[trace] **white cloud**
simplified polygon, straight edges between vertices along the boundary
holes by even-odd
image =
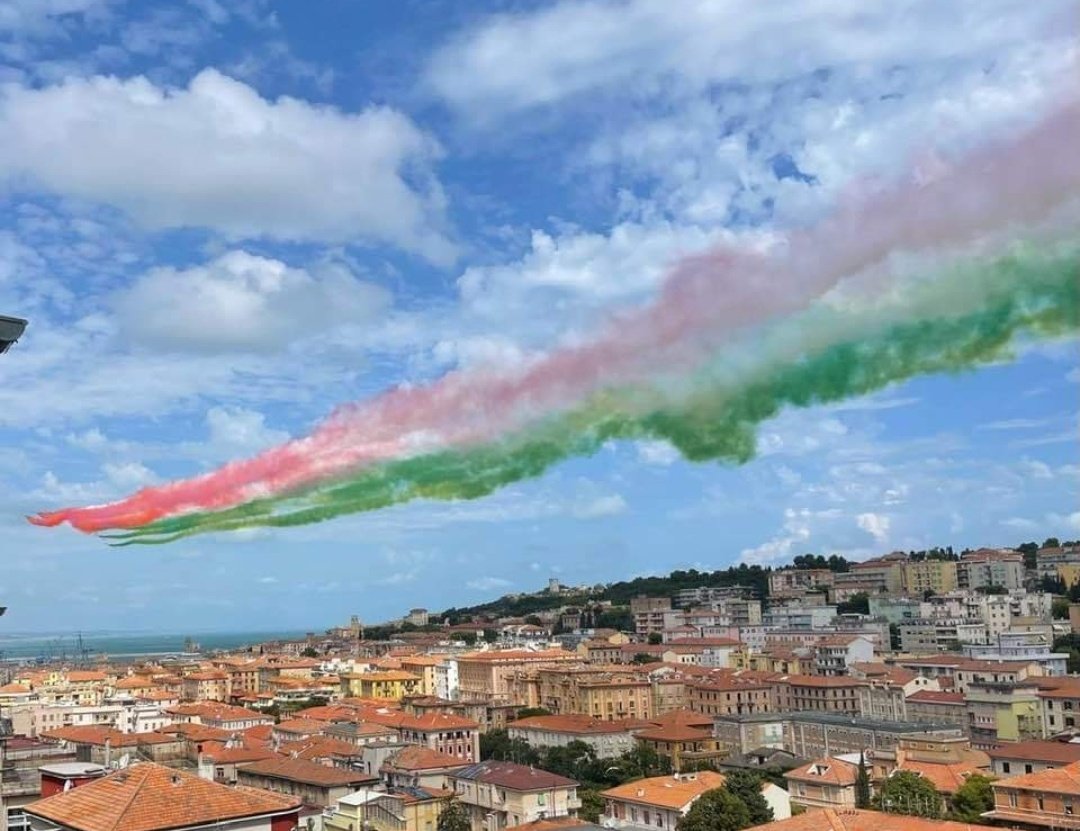
[[[680,457],[678,450],[669,442],[661,440],[638,441],[635,446],[639,460],[647,464],[661,466],[669,466],[677,461]]]
[[[340,267],[327,267],[316,275],[275,260],[233,250],[204,265],[179,270],[165,266],[150,271],[116,299],[120,328],[135,342],[155,347],[210,353],[224,351],[265,351],[279,349],[296,340],[316,335],[342,324],[369,324],[388,303],[388,293],[374,285],[358,281]]]
[[[478,591],[490,591],[504,589],[512,585],[511,581],[501,578],[488,576],[472,580],[466,582],[466,586],[471,589]]]
[[[1019,464],[1022,475],[1036,479],[1050,479],[1054,478],[1054,473],[1051,467],[1044,462],[1038,460],[1028,459],[1024,459]]]
[[[63,18],[69,16],[95,15],[103,13],[116,0],[1,0],[0,5],[0,31],[21,34],[40,34],[44,31],[55,30],[55,25]]]
[[[125,81],[113,77],[69,78],[58,85],[37,89],[8,84],[0,95],[0,175],[59,193],[115,205],[149,228],[201,227],[215,229],[230,237],[387,243],[443,263],[453,256],[453,247],[442,231],[444,198],[430,167],[439,152],[436,144],[403,114],[385,107],[372,107],[355,114],[286,97],[269,102],[250,87],[209,68],[195,76],[186,89],[162,88],[142,76]]]
[[[1038,523],[1030,519],[1019,517],[1010,517],[1000,521],[1000,525],[1019,531],[1032,531],[1036,530],[1040,527]]]
[[[433,56],[427,68],[427,85],[452,106],[478,117],[506,114],[604,90],[627,95],[666,91],[676,81],[698,89],[725,78],[745,83],[776,80],[816,71],[831,65],[893,66],[913,60],[951,60],[985,52],[991,55],[1046,30],[1055,21],[1063,23],[1068,7],[1063,0],[1019,7],[1007,0],[983,0],[943,4],[927,0],[904,3],[903,12],[883,7],[878,15],[858,1],[772,2],[749,7],[738,0],[706,0],[679,4],[678,10],[652,0],[567,0],[532,11],[493,16],[456,36]]]
[[[890,526],[890,519],[888,516],[871,512],[860,513],[856,518],[856,523],[859,528],[869,534],[879,543],[883,543],[887,540]]]
[[[627,510],[628,506],[624,498],[618,494],[613,494],[598,497],[588,502],[574,507],[572,513],[577,519],[592,519],[615,516],[623,513]]]

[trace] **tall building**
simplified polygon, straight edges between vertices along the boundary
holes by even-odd
[[[654,597],[641,596],[630,599],[630,610],[634,620],[635,632],[640,635],[646,635],[653,632],[662,632],[665,627],[665,613],[671,612],[672,606],[671,598],[665,597]]]
[[[994,549],[981,549],[962,554],[960,560],[957,564],[957,586],[961,589],[976,589],[990,586],[1003,587],[1010,590],[1022,588],[1024,581],[1023,555],[1015,551]]]
[[[957,588],[957,563],[949,560],[924,560],[904,563],[901,567],[901,581],[902,589],[907,595],[920,596],[929,591],[935,594],[944,594]]]

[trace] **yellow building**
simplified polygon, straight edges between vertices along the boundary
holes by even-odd
[[[924,594],[927,590],[939,595],[955,590],[957,586],[957,562],[942,560],[925,560],[917,562],[909,562],[902,565],[901,570],[902,589],[908,594],[915,596]]]
[[[323,828],[327,831],[353,831],[358,828],[371,829],[375,831],[435,831],[440,814],[448,803],[451,792],[439,789],[415,787],[404,791],[383,792],[365,789],[340,798],[330,814],[324,817]]]
[[[557,714],[582,714],[605,720],[618,720],[630,718],[647,719],[652,718],[653,690],[648,678],[636,672],[584,667],[552,668],[537,669],[539,688],[539,704]]]
[[[424,655],[411,655],[400,658],[401,669],[419,676],[421,681],[421,689],[420,694],[428,696],[436,695],[437,688],[436,669],[444,663],[442,659]]]
[[[343,695],[350,697],[396,701],[408,696],[422,694],[422,679],[418,675],[402,670],[388,670],[386,671],[359,673],[349,673],[341,675],[341,687]]]
[[[1057,576],[1065,583],[1066,587],[1071,587],[1080,581],[1080,564],[1060,564],[1056,566]]]

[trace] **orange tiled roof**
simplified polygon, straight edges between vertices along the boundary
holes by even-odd
[[[299,733],[318,734],[327,725],[324,721],[312,719],[298,718],[283,720],[274,727],[275,731],[290,733]]]
[[[726,778],[721,774],[710,771],[704,771],[686,776],[669,776],[648,778],[634,781],[603,791],[601,795],[609,799],[626,801],[672,809],[681,810],[707,791],[723,786]]]
[[[844,810],[822,809],[808,811],[803,814],[761,826],[771,831],[986,831],[986,826],[914,817],[900,814],[890,814],[864,810]]]
[[[632,728],[624,721],[613,721],[597,719],[587,715],[579,714],[566,714],[564,715],[548,715],[534,716],[516,720],[507,725],[511,728],[528,729],[572,734],[589,735],[625,732]]]
[[[675,725],[668,725],[645,730],[637,733],[637,738],[650,741],[663,742],[691,742],[706,741],[712,738],[711,732],[696,727]]]
[[[421,746],[411,746],[402,749],[388,758],[382,768],[389,770],[416,771],[463,767],[462,759]]]
[[[1080,762],[1076,762],[1060,768],[1050,768],[1034,773],[1011,777],[994,783],[994,788],[1032,790],[1080,796]]]
[[[247,817],[281,814],[300,807],[299,799],[259,790],[232,788],[186,773],[151,763],[140,763],[101,779],[30,804],[24,809],[29,814],[47,819],[77,831],[160,831],[191,826],[199,826]]]
[[[28,687],[17,683],[5,684],[7,685],[0,686],[0,694],[13,694],[17,695],[24,694],[29,694],[32,690]]]
[[[240,769],[243,774],[279,779],[313,785],[319,787],[331,787],[350,786],[371,781],[375,778],[363,773],[325,765],[298,758],[278,757],[257,762]]]
[[[825,783],[843,786],[855,786],[858,770],[857,766],[849,762],[833,757],[824,757],[792,770],[784,774],[785,778],[806,782]]]
[[[963,693],[946,691],[920,690],[907,697],[907,702],[924,703],[931,703],[963,705],[965,700]]]
[[[954,794],[972,774],[983,774],[987,772],[974,765],[961,763],[947,764],[905,760],[899,769],[913,772],[932,783],[940,793],[948,795]]]
[[[356,745],[335,738],[318,735],[295,741],[282,743],[279,749],[282,754],[293,757],[312,761],[337,757],[357,757],[362,755],[362,749]]]
[[[1080,761],[1080,743],[1048,741],[1026,741],[1003,744],[986,752],[991,759],[1021,760],[1036,761],[1058,764],[1068,764]]]

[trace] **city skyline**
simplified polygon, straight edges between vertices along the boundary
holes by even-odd
[[[310,629],[313,618],[387,620],[415,605],[440,610],[539,587],[552,575],[573,586],[736,564],[781,565],[806,552],[862,559],[900,549],[998,547],[1080,537],[1080,445],[1077,441],[1080,352],[1075,338],[1017,343],[1012,357],[971,372],[922,376],[843,403],[785,410],[759,427],[755,459],[740,467],[684,461],[666,441],[616,441],[476,502],[419,502],[287,531],[257,529],[182,540],[167,548],[110,549],[97,538],[30,527],[23,517],[44,509],[111,501],[145,486],[205,472],[306,433],[334,407],[461,369],[515,366],[578,340],[609,318],[654,299],[663,273],[681,258],[720,244],[763,247],[791,229],[811,227],[863,183],[936,175],[988,133],[1017,134],[1054,108],[1075,47],[1063,25],[1068,3],[915,3],[899,21],[884,11],[853,14],[825,3],[780,17],[709,3],[677,20],[655,13],[648,2],[549,4],[331,9],[299,4],[193,2],[152,9],[120,0],[86,0],[61,9],[26,2],[4,18],[0,114],[4,225],[0,232],[0,313],[30,319],[21,341],[0,358],[0,603],[5,631],[154,628],[160,631]],[[774,56],[804,56],[779,70],[750,45],[767,43]],[[261,141],[237,138],[256,123]]]

